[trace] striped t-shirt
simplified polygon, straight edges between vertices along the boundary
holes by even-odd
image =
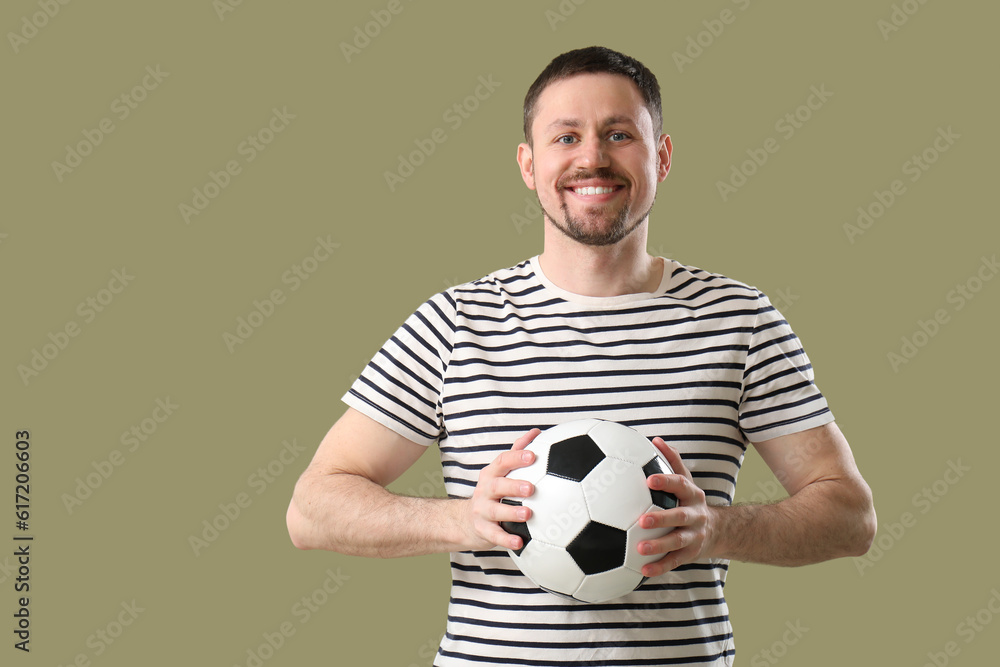
[[[597,418],[624,423],[650,438],[659,436],[676,447],[710,504],[730,504],[747,444],[819,426],[834,419],[814,382],[811,364],[791,328],[760,291],[728,278],[665,259],[662,283],[654,292],[610,297],[587,297],[570,293],[549,282],[535,258],[433,296],[410,316],[372,360],[344,398],[344,402],[416,443],[439,445],[446,490],[450,497],[471,497],[479,471],[526,431],[580,418]],[[601,604],[576,603],[544,592],[519,572],[505,549],[451,553],[452,587],[446,630],[434,664],[441,667],[464,665],[558,666],[567,665],[731,665],[736,651],[723,589],[728,567],[727,560],[703,560],[648,580],[630,595]]]

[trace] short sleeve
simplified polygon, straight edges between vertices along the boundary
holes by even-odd
[[[455,301],[446,291],[431,298],[412,314],[371,360],[343,398],[345,403],[399,434],[419,444],[431,445],[441,437],[443,429],[441,398],[445,372],[451,355],[454,333]]]
[[[739,410],[739,425],[749,441],[758,442],[820,426],[835,420],[825,398],[815,384],[812,365],[799,340],[786,321],[764,294],[758,292],[758,308],[750,339],[743,376],[743,387]]]

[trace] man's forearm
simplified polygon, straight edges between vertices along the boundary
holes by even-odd
[[[298,483],[288,510],[287,521],[294,545],[301,549],[323,549],[356,556],[390,558],[469,549],[460,527],[459,515],[462,501],[439,498],[416,498],[396,495],[375,483],[358,475],[341,473],[304,476]]]
[[[875,517],[866,486],[862,493],[839,482],[831,480],[811,484],[792,496],[774,504],[713,507],[715,544],[712,550],[712,557],[783,566],[801,566],[840,557],[861,555],[867,552],[875,532]]]

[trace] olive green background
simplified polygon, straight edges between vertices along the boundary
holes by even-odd
[[[772,296],[803,340],[823,389],[875,494],[881,527],[873,554],[794,570],[733,563],[726,589],[737,639],[737,665],[922,665],[953,641],[950,665],[988,665],[1000,649],[1000,620],[967,633],[966,616],[994,620],[987,606],[1000,583],[995,522],[997,313],[1000,284],[987,261],[1000,249],[996,212],[996,6],[988,3],[794,2],[402,2],[394,15],[386,2],[70,2],[14,0],[3,4],[0,259],[3,322],[0,451],[0,554],[13,553],[14,431],[31,431],[31,653],[13,649],[14,557],[0,556],[3,665],[69,665],[81,655],[93,665],[253,665],[263,643],[265,665],[426,665],[444,629],[449,577],[446,555],[382,562],[292,548],[283,523],[292,487],[323,435],[344,410],[340,397],[374,352],[412,310],[431,294],[538,253],[542,226],[515,166],[523,93],[552,56],[572,48],[599,43],[635,55],[659,76],[675,160],[650,219],[650,251],[757,285]],[[751,451],[737,489],[737,500],[778,499],[772,475]],[[431,451],[392,488],[405,493],[442,493],[439,468]],[[772,136],[780,148],[724,201],[717,186]],[[906,189],[868,229],[845,230],[896,178]],[[103,118],[115,127],[61,180],[52,166],[99,128]],[[437,128],[445,139],[393,190],[385,180]],[[231,160],[239,170],[189,222],[181,211]],[[813,86],[833,94],[789,137],[775,125],[808,101]],[[250,162],[240,144],[267,127],[276,110],[295,116]],[[225,340],[276,289],[283,299],[240,345]],[[320,238],[339,246],[298,285],[286,273],[312,255]],[[913,183],[904,164],[927,149],[936,161]],[[133,452],[120,438],[143,422],[151,433]],[[136,88],[142,101],[123,119],[116,99]],[[65,502],[89,476],[98,488],[75,506]],[[117,618],[132,601],[143,611],[118,635]],[[284,624],[295,632],[269,652],[265,638]],[[902,354],[904,337],[923,344],[895,367],[888,354]],[[80,331],[60,351],[50,339],[75,323]],[[178,406],[161,424],[153,420],[157,398]],[[44,348],[51,358],[35,376],[21,373]],[[939,155],[932,143],[947,128],[959,136]],[[115,295],[106,288],[121,268],[133,278]],[[982,288],[958,308],[956,285]],[[473,99],[481,77],[497,86],[484,100]],[[146,67],[165,73],[155,88]],[[86,299],[105,300],[90,316]],[[315,600],[306,619],[301,598]],[[883,34],[894,13],[899,29]]]

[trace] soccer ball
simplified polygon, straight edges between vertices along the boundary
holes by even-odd
[[[535,484],[535,492],[527,498],[502,498],[501,503],[528,506],[533,512],[527,522],[500,522],[504,529],[523,538],[522,548],[508,551],[521,572],[542,589],[560,596],[584,602],[601,602],[617,598],[636,589],[646,578],[640,573],[643,565],[661,559],[663,554],[639,555],[637,548],[639,541],[665,536],[672,528],[642,529],[636,522],[646,512],[676,507],[677,501],[672,494],[648,489],[645,478],[654,473],[672,474],[673,470],[649,440],[631,428],[618,423],[595,419],[581,419],[560,424],[541,433],[525,448],[537,454],[533,464],[511,471],[506,477]]]

